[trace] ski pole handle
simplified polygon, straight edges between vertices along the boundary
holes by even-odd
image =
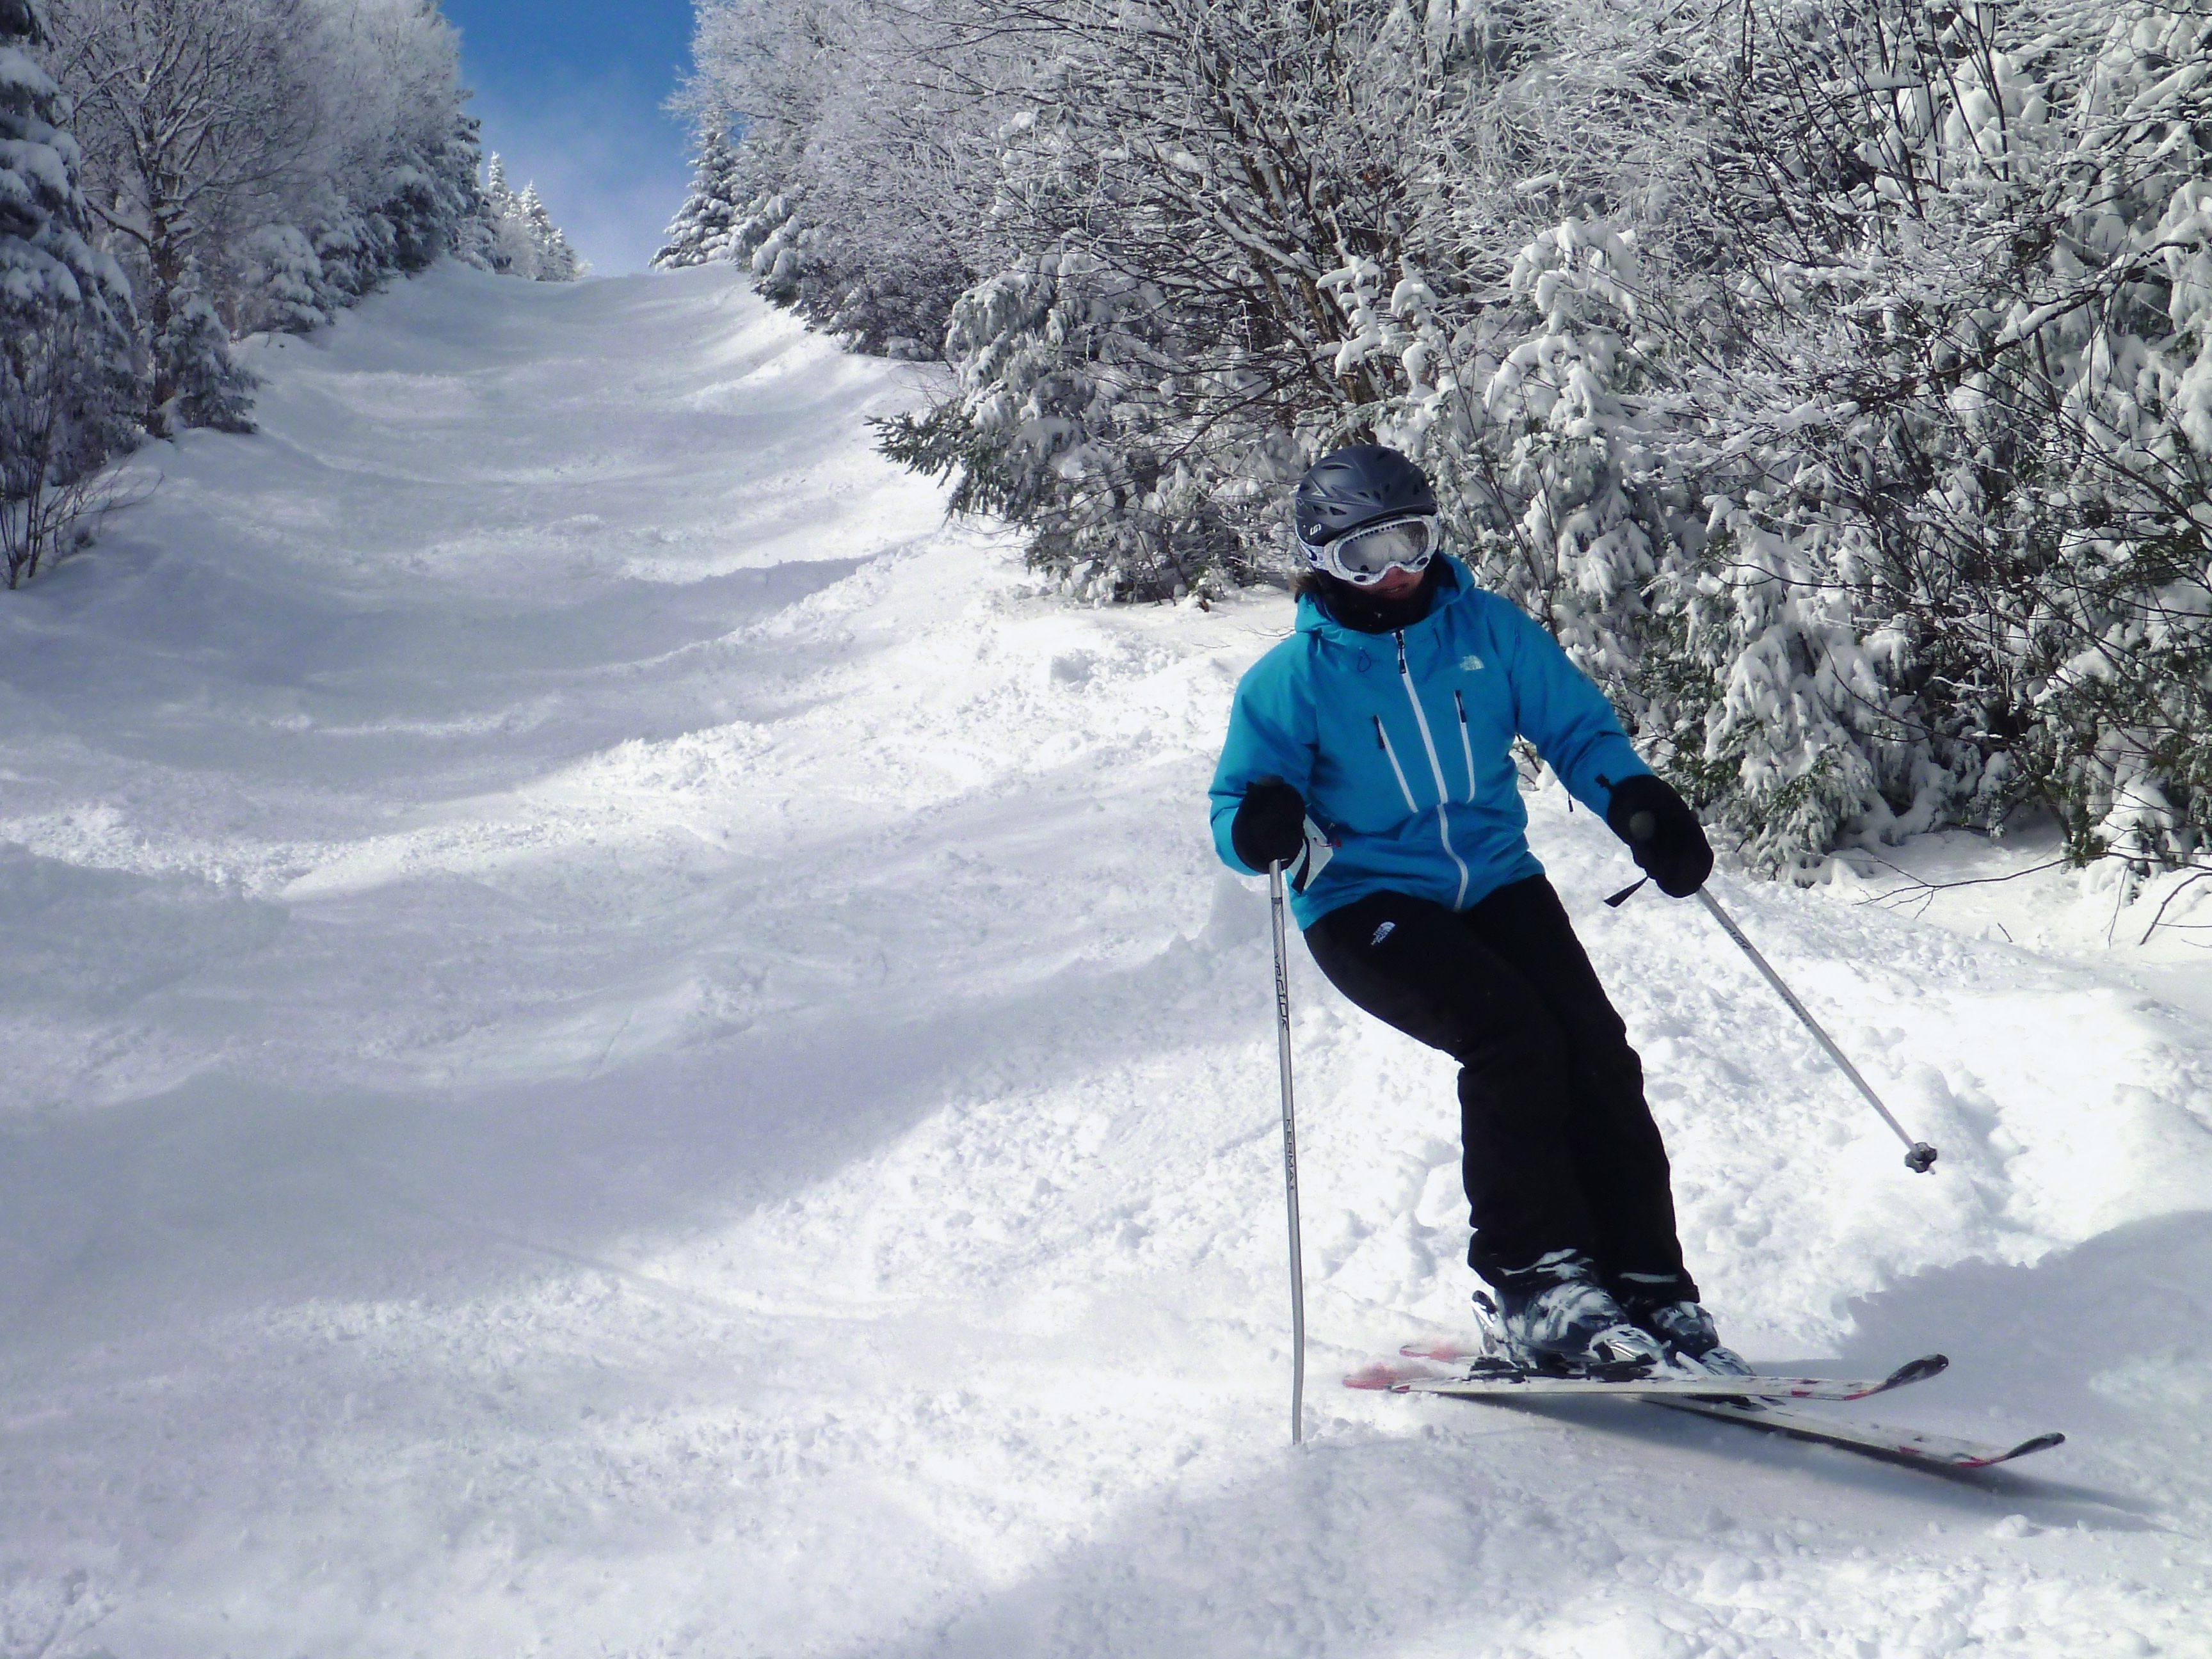
[[[1700,887],[1696,896],[1708,912],[1735,943],[1907,1149],[1905,1165],[1917,1174],[1929,1172],[1938,1158],[1937,1149],[1930,1144],[1913,1139],[1850,1060],[1709,890]]]
[[[1287,1206],[1294,1358],[1291,1409],[1291,1441],[1294,1445],[1302,1443],[1305,1348],[1302,1262],[1286,941],[1286,899],[1283,863],[1277,860],[1269,867],[1286,1200]]]

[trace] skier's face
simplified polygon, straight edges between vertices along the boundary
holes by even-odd
[[[1424,580],[1424,571],[1397,567],[1390,569],[1364,591],[1388,600],[1406,597]]]

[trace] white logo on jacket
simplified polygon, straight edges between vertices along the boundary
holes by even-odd
[[[1480,656],[1471,653],[1462,659],[1459,666],[1463,672],[1474,672],[1482,671],[1485,665]]]

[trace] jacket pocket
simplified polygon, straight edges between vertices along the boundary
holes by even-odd
[[[1386,729],[1379,715],[1374,715],[1372,719],[1379,746],[1384,753],[1400,788],[1409,812],[1418,812],[1422,810],[1413,798],[1406,775],[1388,736]]]
[[[1467,804],[1473,805],[1477,787],[1469,726],[1469,719],[1462,691],[1455,687],[1453,696],[1457,714],[1468,781]]]

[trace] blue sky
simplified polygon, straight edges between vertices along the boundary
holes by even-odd
[[[690,177],[688,131],[660,108],[687,68],[693,12],[687,0],[442,0],[445,15],[461,29],[464,82],[477,91],[471,108],[483,121],[485,148],[502,154],[513,185],[534,182],[555,220],[600,275],[642,270],[684,196]]]

